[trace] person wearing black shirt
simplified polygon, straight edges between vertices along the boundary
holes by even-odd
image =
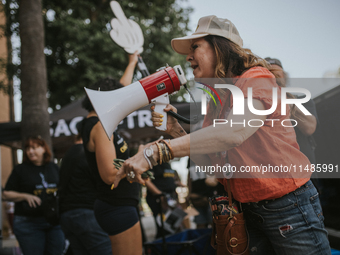
[[[152,171],[155,178],[154,180],[146,182],[147,189],[147,193],[146,200],[152,212],[154,217],[157,230],[156,234],[156,238],[159,238],[161,235],[161,226],[157,220],[157,216],[165,212],[169,205],[168,206],[167,200],[170,199],[177,202],[177,198],[176,187],[177,187],[176,180],[176,176],[177,172],[171,168],[170,163],[163,163],[162,165],[158,165],[149,170]],[[165,234],[169,234],[169,233],[165,231]],[[158,196],[162,194],[165,196]]]
[[[61,227],[70,243],[70,247],[74,255],[95,255],[99,254],[104,255],[108,255],[112,254],[111,243],[108,235],[99,225],[95,217],[93,209],[96,196],[95,184],[93,183],[94,175],[89,166],[86,160],[85,154],[81,137],[81,121],[77,125],[78,132],[75,143],[66,153],[63,158],[60,169],[60,184],[59,189],[61,218],[60,223]]]
[[[197,229],[206,228],[212,224],[212,213],[209,204],[209,197],[217,195],[224,195],[225,191],[223,185],[213,176],[207,176],[205,172],[196,171],[195,168],[196,165],[189,157],[187,166],[188,170],[188,187],[189,191],[188,198],[189,202],[195,207],[199,214],[194,217],[194,221]]]
[[[139,201],[139,197],[140,185],[136,183],[130,183],[126,178],[122,179],[117,187],[113,187],[113,183],[117,175],[118,171],[112,163],[115,158],[126,160],[129,156],[129,152],[127,144],[122,137],[121,138],[115,130],[109,140],[90,101],[87,95],[83,102],[83,107],[90,112],[83,121],[82,132],[81,133],[87,161],[94,175],[94,180],[97,193],[97,198],[94,205],[95,216],[99,224],[105,232],[109,234],[112,248],[112,253],[116,255],[127,255],[142,254],[142,239],[141,230],[137,208]],[[95,90],[108,91],[118,89],[126,85],[130,84],[131,80],[128,82],[120,81],[113,79],[107,78],[99,81],[89,88]],[[124,73],[123,77],[132,70],[132,74],[137,60],[137,54],[130,55],[130,62]]]
[[[48,146],[40,136],[35,137],[29,137],[25,143],[23,158],[23,163],[19,165],[15,166],[6,184],[3,194],[3,199],[9,201],[15,202],[15,208],[13,226],[13,230],[22,251],[26,255],[42,255],[46,254],[55,255],[60,255],[63,251],[65,243],[64,235],[61,229],[60,225],[52,225],[45,219],[43,210],[44,204],[47,198],[58,190],[59,172],[58,166],[50,161],[52,155]]]

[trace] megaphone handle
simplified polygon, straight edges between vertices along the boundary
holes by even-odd
[[[165,117],[161,118],[163,119],[162,125],[157,127],[156,128],[162,131],[165,131],[167,127],[167,112],[164,111],[164,109],[169,103],[169,97],[168,93],[166,93],[153,99],[152,102],[153,103],[155,104],[155,108],[154,111],[160,113]]]
[[[149,76],[150,74],[143,60],[140,56],[138,56],[138,60],[137,67],[140,72],[141,72],[143,78],[144,77]]]

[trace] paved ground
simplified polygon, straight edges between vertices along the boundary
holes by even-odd
[[[153,216],[145,216],[147,217],[142,217],[141,222],[145,235],[146,241],[149,242],[154,240],[156,235],[156,227],[155,222]]]
[[[14,236],[13,238],[5,238],[1,240],[0,253],[0,255],[21,255],[20,250],[18,246],[17,240],[16,240]]]

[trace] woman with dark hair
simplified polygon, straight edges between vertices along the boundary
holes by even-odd
[[[217,88],[222,104],[210,100],[202,129],[187,135],[177,121],[169,115],[166,132],[177,139],[162,140],[150,145],[130,159],[126,160],[119,175],[127,174],[128,180],[143,183],[141,174],[148,169],[148,161],[165,162],[175,157],[189,156],[199,167],[200,171],[212,168],[233,166],[233,176],[218,175],[219,180],[224,186],[226,191],[229,186],[234,198],[242,204],[249,234],[249,250],[251,254],[330,254],[330,248],[323,222],[322,212],[317,191],[310,180],[310,172],[286,171],[290,166],[311,167],[308,158],[299,151],[293,127],[283,123],[289,123],[289,106],[286,107],[286,114],[281,109],[280,87],[278,86],[267,62],[243,47],[243,42],[234,24],[229,19],[222,19],[213,15],[200,18],[196,31],[192,35],[172,40],[172,47],[178,53],[186,56],[192,67],[195,78],[202,78],[200,82],[208,84],[210,78],[211,86],[218,84],[228,84],[234,95],[228,90]],[[154,126],[160,126],[163,116],[153,111],[152,118]],[[245,171],[251,169],[261,169],[261,167],[274,168],[275,172]],[[272,109],[273,101],[273,91],[277,93],[277,107]],[[254,114],[254,110],[270,110],[264,115]],[[238,110],[244,107],[244,114],[234,114],[234,110]],[[245,97],[235,95],[235,91],[241,91]],[[226,120],[221,124],[215,124],[216,119]],[[175,110],[170,104],[164,111]],[[253,111],[248,110],[248,105],[253,106]],[[285,171],[276,171],[284,168]]]
[[[137,208],[139,201],[139,195],[140,185],[136,183],[131,183],[124,178],[117,189],[113,189],[112,185],[116,177],[118,171],[113,164],[113,160],[117,158],[125,160],[129,158],[129,150],[127,144],[121,136],[115,131],[111,136],[109,140],[88,97],[83,100],[83,107],[89,111],[87,117],[83,120],[82,135],[86,158],[95,177],[94,181],[97,193],[97,198],[94,204],[94,213],[97,221],[100,226],[109,236],[111,243],[113,254],[131,255],[142,254],[142,243],[141,228]],[[119,81],[111,78],[106,78],[99,81],[90,87],[90,89],[104,91],[109,91],[121,88],[131,83],[132,76],[137,60],[137,53],[133,55],[129,55],[129,64],[123,76]],[[123,77],[131,77],[126,79]]]
[[[23,163],[19,165],[15,166],[6,184],[3,194],[3,199],[9,201],[15,202],[15,208],[13,226],[13,230],[22,251],[26,255],[39,255],[50,254],[61,255],[63,251],[65,242],[64,235],[59,225],[52,225],[45,219],[43,210],[44,202],[48,196],[57,192],[57,187],[59,180],[58,166],[51,162],[51,153],[47,143],[39,136],[28,138],[25,143],[23,157]]]

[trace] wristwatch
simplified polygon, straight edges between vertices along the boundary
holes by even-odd
[[[154,152],[151,146],[144,149],[144,155],[145,155],[147,159],[149,159],[152,165],[154,166],[158,165],[157,161],[154,159],[153,154]]]

